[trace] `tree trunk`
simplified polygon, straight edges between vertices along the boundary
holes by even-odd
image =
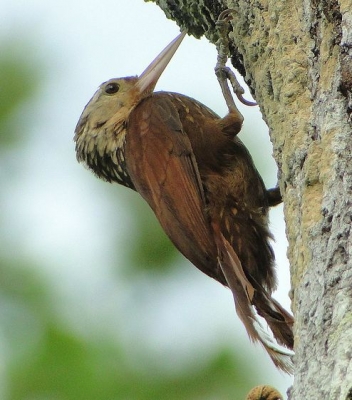
[[[232,62],[245,79],[261,109],[264,119],[268,125],[280,174],[280,186],[284,199],[284,207],[289,245],[288,255],[291,267],[292,307],[295,317],[295,379],[289,398],[297,400],[308,399],[352,399],[352,279],[350,233],[352,217],[352,144],[351,140],[352,82],[352,0],[332,0],[321,1],[263,0],[213,1],[209,0],[155,0],[165,13],[195,36],[206,35],[213,44],[217,39],[215,23],[220,12],[228,7],[235,10],[230,36]]]

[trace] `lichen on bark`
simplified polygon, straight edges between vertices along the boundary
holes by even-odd
[[[148,2],[151,1],[156,3],[165,13],[166,17],[175,21],[182,28],[186,28],[190,34],[198,38],[204,35],[209,39],[209,41],[215,44],[218,38],[215,26],[218,15],[226,8],[221,1],[207,0],[144,0]]]
[[[268,126],[280,175],[280,187],[283,194],[287,236],[289,243],[288,255],[291,267],[292,305],[296,320],[295,327],[296,372],[291,398],[296,400],[306,398],[338,400],[350,399],[352,390],[352,355],[350,347],[352,332],[352,255],[351,236],[352,208],[352,151],[351,128],[352,94],[352,0],[346,0],[238,0],[234,1],[156,0],[165,13],[198,37],[204,33],[212,43],[216,43],[217,36],[215,22],[220,12],[228,7],[234,9],[230,38],[233,64],[244,77],[261,109],[263,117]]]

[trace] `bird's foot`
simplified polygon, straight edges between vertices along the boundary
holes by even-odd
[[[239,112],[235,103],[228,84],[228,80],[231,83],[232,89],[240,101],[247,106],[254,106],[258,104],[247,100],[243,97],[244,91],[243,87],[239,83],[234,73],[226,64],[229,54],[228,24],[232,17],[232,13],[235,11],[231,9],[227,9],[220,14],[217,22],[217,26],[219,31],[219,38],[216,44],[218,53],[217,62],[215,68],[215,72],[224,96],[226,102],[230,112]]]

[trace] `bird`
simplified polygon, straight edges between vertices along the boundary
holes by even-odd
[[[229,112],[223,119],[206,106],[194,99],[178,93],[162,91],[153,92],[158,80],[186,35],[184,30],[159,54],[140,76],[133,76],[111,79],[101,84],[84,109],[76,126],[74,138],[77,160],[85,165],[100,179],[125,186],[139,193],[150,206],[163,229],[178,250],[201,271],[230,289],[233,295],[236,311],[244,325],[251,341],[258,342],[263,346],[277,367],[286,373],[292,373],[293,317],[271,296],[277,285],[274,261],[274,254],[270,243],[272,236],[268,227],[268,209],[282,201],[279,188],[267,190],[248,150],[238,137],[244,119],[232,101],[228,104]],[[261,322],[260,317],[264,318],[272,333],[271,337]]]
[[[251,390],[248,394],[246,398],[246,400],[283,400],[283,396],[274,387],[266,385],[259,385],[261,386],[257,386]]]

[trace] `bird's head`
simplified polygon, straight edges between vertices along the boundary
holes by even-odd
[[[91,128],[103,126],[113,126],[122,121],[126,121],[130,113],[139,102],[150,95],[153,91],[161,75],[172,58],[185,36],[186,32],[182,32],[158,55],[139,77],[138,76],[111,79],[101,84],[91,99],[86,106],[77,125],[75,132],[76,133],[75,140],[88,122]]]
[[[185,31],[172,41],[153,61],[140,76],[111,79],[100,86],[86,106],[82,113],[75,130],[76,153],[78,161],[82,162],[99,177],[108,181],[115,181],[133,187],[125,170],[125,163],[123,151],[127,129],[127,125],[130,114],[140,101],[149,96],[153,91],[157,82],[185,36]]]

